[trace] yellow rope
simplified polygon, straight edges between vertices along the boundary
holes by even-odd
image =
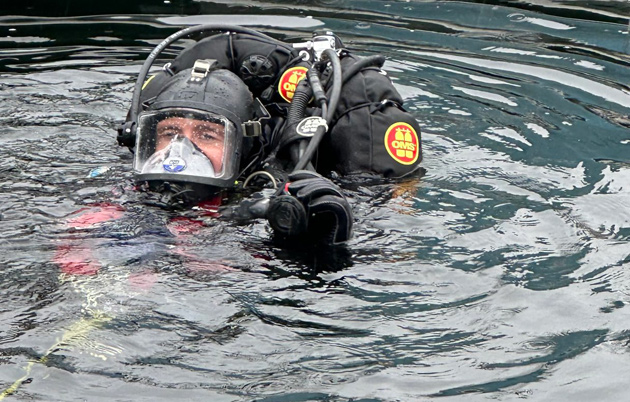
[[[69,281],[76,290],[80,291],[87,298],[82,305],[83,310],[90,316],[87,318],[83,318],[71,325],[53,345],[46,351],[42,357],[36,360],[31,360],[24,368],[25,374],[0,394],[0,401],[6,397],[16,392],[21,385],[28,379],[34,366],[38,363],[45,364],[48,358],[51,354],[65,346],[69,346],[78,340],[85,339],[91,330],[99,327],[114,318],[100,310],[97,306],[99,296],[103,295],[106,287],[102,286],[104,281],[119,282],[122,278],[115,273],[111,274],[101,274],[97,277],[91,277],[60,274],[60,282]],[[93,352],[92,355],[102,359],[106,359],[105,355]],[[109,355],[119,351],[114,348],[109,348]],[[91,344],[92,347],[100,344]],[[90,344],[85,341],[84,345]]]
[[[33,366],[37,363],[45,364],[49,356],[55,351],[65,346],[69,345],[78,338],[84,338],[92,328],[97,327],[113,319],[104,315],[97,315],[88,319],[83,318],[74,324],[64,332],[61,338],[54,345],[50,347],[40,359],[28,362],[28,363],[24,369],[25,373],[24,376],[14,382],[13,384],[0,394],[0,400],[3,400],[7,396],[13,394],[28,378],[32,370]]]

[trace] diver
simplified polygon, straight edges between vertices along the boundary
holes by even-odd
[[[286,43],[245,27],[221,25],[203,25],[184,29],[168,37],[153,50],[143,65],[135,85],[131,106],[126,121],[118,130],[118,143],[134,152],[133,169],[138,188],[155,195],[157,204],[171,208],[185,208],[210,199],[223,206],[218,211],[224,218],[240,220],[265,217],[278,238],[342,244],[351,237],[353,220],[352,211],[343,191],[327,177],[358,175],[398,179],[419,173],[422,156],[420,129],[416,120],[403,107],[403,100],[382,68],[385,59],[381,56],[360,58],[345,48],[340,39],[330,31],[318,31],[306,42]],[[195,42],[155,74],[148,76],[155,61],[168,46],[179,39],[194,36]]]

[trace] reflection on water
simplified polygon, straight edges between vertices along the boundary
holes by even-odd
[[[84,400],[342,401],[451,400],[625,400],[627,365],[630,241],[629,147],[630,65],[629,4],[624,1],[312,1],[192,1],[76,3],[54,8],[41,1],[3,5],[0,32],[0,99],[3,105],[0,156],[0,289],[0,386],[16,392],[6,399]],[[243,23],[283,39],[299,41],[321,26],[336,31],[350,49],[365,55],[380,53],[387,57],[386,69],[423,128],[426,174],[421,180],[400,184],[345,183],[356,216],[355,237],[346,247],[332,250],[286,249],[275,244],[264,221],[242,226],[197,216],[192,227],[166,211],[147,209],[129,185],[131,154],[115,146],[115,129],[125,114],[139,67],[154,45],[181,26],[202,22]],[[98,207],[107,219],[87,219],[83,209]]]

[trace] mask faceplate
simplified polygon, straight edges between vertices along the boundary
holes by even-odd
[[[211,113],[182,108],[170,108],[142,113],[139,118],[135,160],[134,161],[134,172],[138,181],[151,180],[178,181],[212,185],[222,187],[221,180],[230,180],[238,173],[238,147],[239,143],[234,125],[224,117]]]

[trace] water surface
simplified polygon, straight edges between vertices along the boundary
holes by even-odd
[[[213,1],[76,3],[53,7],[34,0],[0,7],[0,124],[0,386],[17,388],[7,400],[97,401],[102,400],[322,401],[527,400],[618,401],[627,399],[630,283],[630,119],[630,36],[628,32],[630,5],[625,1]],[[276,246],[264,221],[242,226],[205,219],[201,232],[172,236],[189,228],[173,223],[174,214],[145,206],[130,186],[131,153],[115,145],[115,130],[126,114],[137,72],[153,46],[183,26],[204,22],[245,24],[284,40],[301,41],[317,28],[333,29],[351,50],[363,55],[385,54],[386,68],[423,130],[425,177],[396,186],[345,183],[356,217],[354,238],[345,248],[333,250],[287,250]],[[96,204],[118,219],[85,223],[77,211]],[[59,260],[89,261],[85,275],[63,274]],[[167,52],[172,56],[186,44],[185,40]]]

